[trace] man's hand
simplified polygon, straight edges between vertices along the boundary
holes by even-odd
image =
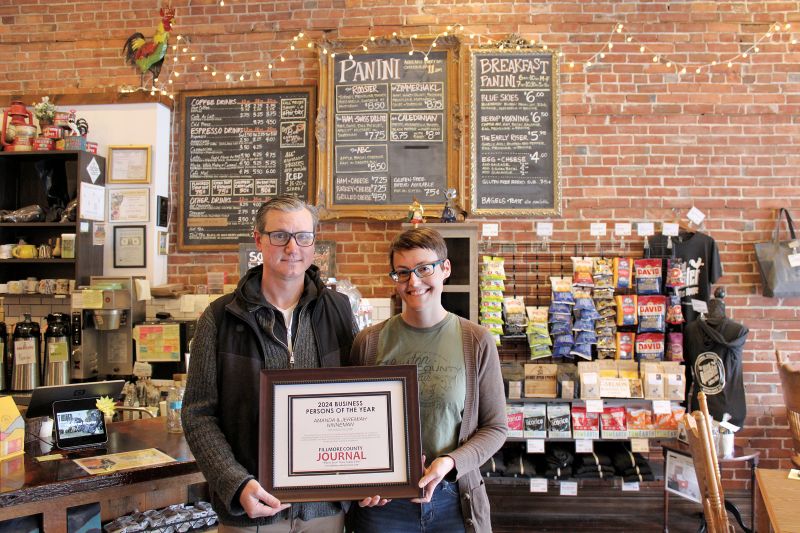
[[[290,506],[290,504],[283,504],[276,498],[264,490],[257,480],[253,479],[246,484],[241,493],[240,498],[240,502],[248,517],[253,518],[272,516]]]
[[[383,498],[379,495],[374,496],[365,498],[357,503],[361,507],[366,507],[383,506],[392,501],[391,499],[387,499]]]
[[[424,469],[423,477],[419,481],[419,487],[424,489],[422,498],[415,498],[410,501],[417,503],[429,503],[436,487],[441,481],[455,466],[454,460],[448,456],[443,456],[435,459],[428,468]]]

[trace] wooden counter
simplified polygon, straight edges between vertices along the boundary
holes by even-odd
[[[25,444],[25,456],[0,463],[0,520],[37,514],[42,514],[44,531],[57,533],[66,531],[66,508],[93,502],[101,503],[101,519],[105,521],[127,513],[136,508],[144,510],[187,501],[188,485],[204,482],[182,433],[178,434],[167,433],[165,417],[151,419],[130,421],[108,424],[109,440],[105,448],[71,451],[51,450],[49,445],[37,439]],[[155,448],[176,459],[173,463],[106,474],[89,475],[71,460],[74,459],[150,448]],[[40,463],[34,458],[60,452],[65,458]]]

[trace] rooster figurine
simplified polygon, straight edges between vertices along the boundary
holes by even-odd
[[[138,68],[141,72],[143,86],[146,72],[151,71],[154,82],[158,77],[167,51],[169,34],[174,16],[174,10],[170,8],[162,8],[160,12],[161,20],[152,41],[146,41],[142,33],[138,32],[131,35],[127,40],[123,48],[123,53],[127,63]]]

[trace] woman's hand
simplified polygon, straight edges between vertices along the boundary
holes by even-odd
[[[423,476],[420,480],[418,486],[423,489],[423,497],[412,499],[411,501],[417,503],[429,503],[436,487],[441,481],[455,466],[454,460],[448,456],[442,456],[435,459],[428,468],[424,468]],[[425,460],[423,455],[423,465]]]
[[[383,506],[392,501],[388,499],[383,498],[379,495],[374,496],[365,498],[357,503],[361,507],[368,507]]]

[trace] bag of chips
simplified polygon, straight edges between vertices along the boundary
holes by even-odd
[[[617,359],[622,360],[633,360],[636,334],[633,332],[617,332],[616,337]]]
[[[573,285],[585,287],[594,287],[594,282],[592,274],[594,261],[591,257],[573,257],[571,258],[573,265]]]
[[[635,351],[637,360],[642,361],[660,361],[664,359],[665,347],[664,334],[658,333],[644,333],[636,336],[635,341]]]
[[[636,259],[634,262],[635,267],[636,285],[636,292],[640,295],[655,295],[661,293],[662,273],[662,259]]]
[[[666,279],[665,283],[666,287],[673,288],[678,288],[686,286],[686,265],[684,260],[680,258],[669,258],[668,262]]]
[[[638,327],[637,331],[640,333],[655,332],[663,333],[665,331],[666,301],[666,297],[661,295],[655,295],[651,296],[639,296],[638,301]]]
[[[621,295],[616,296],[617,308],[616,312],[617,316],[616,324],[619,326],[631,326],[637,324],[637,295]]]
[[[683,351],[683,333],[679,332],[671,332],[667,334],[667,344],[666,359],[670,361],[677,361],[679,362],[684,360]]]
[[[668,303],[666,321],[667,323],[676,325],[684,322],[684,318],[682,312],[681,298],[676,295],[668,296]]]
[[[633,269],[633,260],[630,258],[614,258],[613,263],[613,284],[618,289],[628,289],[632,287],[632,282],[634,270]]]

